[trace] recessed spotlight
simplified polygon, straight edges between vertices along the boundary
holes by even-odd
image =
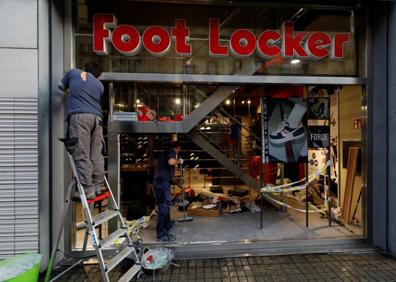
[[[301,60],[297,59],[293,59],[293,61],[292,59],[290,63],[293,64],[297,64],[301,62]]]
[[[231,103],[230,99],[227,99],[225,102],[226,105],[230,105]]]

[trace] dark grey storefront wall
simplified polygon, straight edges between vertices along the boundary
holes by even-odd
[[[370,176],[371,180],[370,184],[372,188],[372,240],[373,244],[380,247],[396,256],[396,207],[395,203],[396,197],[396,55],[394,51],[396,48],[396,5],[391,1],[375,1],[370,10],[373,11],[371,19],[372,33],[372,80],[371,95],[369,95],[371,109],[370,114],[371,128],[370,137],[372,153],[369,162],[372,168]]]
[[[396,3],[391,3],[389,11],[388,38],[388,70],[388,135],[388,171],[389,175],[388,180],[388,208],[389,206],[388,215],[389,249],[396,256],[396,203],[395,205],[396,197],[396,56],[395,52],[396,48]]]
[[[373,244],[380,247],[385,250],[387,249],[387,232],[386,228],[387,222],[387,160],[387,110],[383,110],[387,108],[387,58],[386,53],[387,45],[387,3],[377,3],[372,11],[375,11],[370,16],[372,31],[372,55],[371,63],[372,65],[372,85],[368,88],[371,89],[368,96],[369,102],[368,110],[369,114],[369,135],[372,151],[369,158],[369,166],[371,166],[369,187],[371,194],[368,195],[369,205],[372,211],[370,216],[372,226],[371,230]],[[370,76],[371,70],[368,71]]]

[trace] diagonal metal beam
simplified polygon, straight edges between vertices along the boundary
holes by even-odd
[[[255,179],[251,177],[242,170],[238,165],[233,162],[202,136],[197,132],[193,130],[187,134],[191,141],[192,141],[197,145],[204,150],[215,159],[223,166],[227,169],[233,174],[240,179],[247,185],[253,188],[260,193],[261,188],[260,184]],[[284,212],[286,211],[286,207],[282,207],[274,202],[268,200],[267,198],[272,198],[278,201],[282,200],[277,197],[278,196],[267,194],[264,199],[266,200],[276,208],[281,210]]]
[[[183,121],[183,132],[189,132],[207,116],[230,95],[240,86],[220,86],[215,92],[202,102],[200,106],[190,113]]]
[[[226,98],[237,90],[241,86],[221,86],[204,101],[202,102],[200,106],[188,115],[183,121],[183,129],[186,133],[190,131],[208,115],[222,103]],[[242,68],[237,71],[233,77],[237,77],[241,75],[253,75],[257,71],[256,66],[254,60],[247,59],[245,63]]]
[[[259,191],[260,189],[260,184],[255,179],[251,177],[247,174],[243,172],[239,166],[233,162],[203,137],[196,132],[192,131],[188,133],[189,138],[196,144],[204,150],[215,159],[223,166],[226,168],[237,177],[242,180],[245,184]]]

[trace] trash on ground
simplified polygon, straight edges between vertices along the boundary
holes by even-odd
[[[174,258],[174,254],[172,250],[167,248],[159,247],[157,248],[151,249],[149,250],[143,255],[142,260],[142,267],[149,270],[157,270],[169,267],[169,266]]]

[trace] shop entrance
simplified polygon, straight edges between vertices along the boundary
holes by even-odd
[[[172,188],[173,201],[170,207],[172,220],[184,217],[183,207],[194,221],[177,223],[174,231],[177,240],[171,244],[207,244],[309,239],[363,238],[365,233],[364,161],[364,145],[362,141],[362,88],[358,86],[309,85],[208,85],[111,82],[108,84],[109,96],[108,144],[108,171],[111,183],[120,183],[119,190],[113,184],[122,212],[135,232],[148,244],[156,244],[156,202],[153,190],[153,172],[158,158],[172,141],[177,140],[183,145],[179,156],[185,160],[184,166],[175,168],[175,178]],[[73,231],[75,249],[82,245],[83,230],[78,230],[78,223]],[[80,207],[75,205],[75,223],[81,222]],[[104,237],[112,227],[102,229]],[[285,129],[295,133],[289,135],[285,134]]]

